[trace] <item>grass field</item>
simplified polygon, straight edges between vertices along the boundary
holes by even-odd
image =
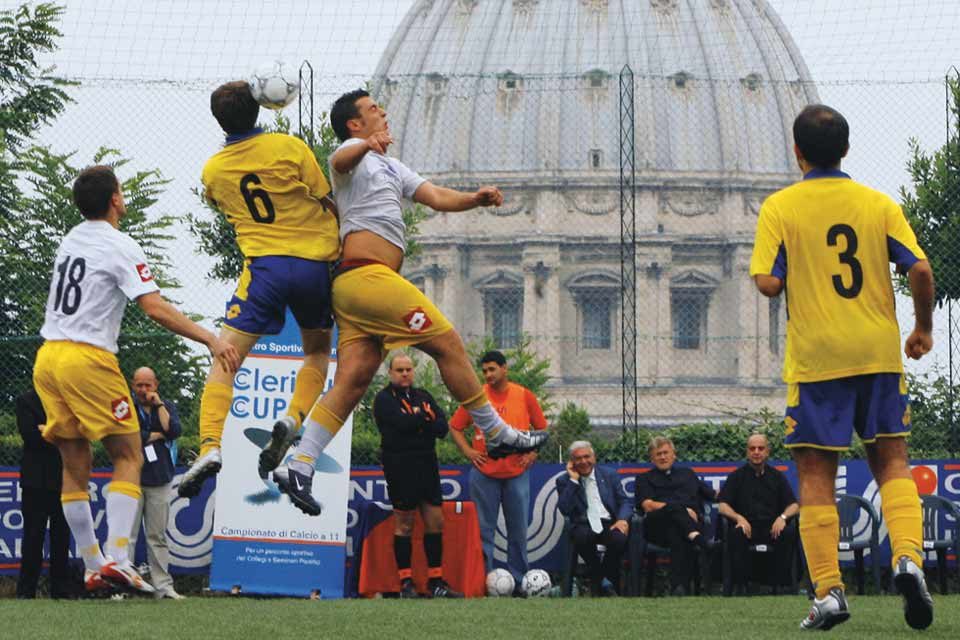
[[[434,638],[484,640],[499,638],[538,639],[633,638],[664,640],[678,638],[724,639],[777,638],[787,635],[804,635],[796,628],[809,606],[804,597],[722,598],[718,597],[682,598],[563,599],[438,601],[354,600],[319,602],[282,599],[269,600],[195,597],[181,602],[140,600],[65,602],[0,600],[0,638],[42,640],[49,638],[111,639],[271,640],[358,639],[397,640]],[[829,633],[836,638],[919,637],[904,624],[900,598],[891,596],[850,597],[852,619]],[[923,639],[960,637],[960,596],[936,597],[935,624],[922,635]]]

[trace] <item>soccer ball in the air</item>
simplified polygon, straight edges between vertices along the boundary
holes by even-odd
[[[486,587],[488,596],[495,597],[504,597],[509,596],[513,593],[515,586],[515,581],[512,575],[506,570],[502,568],[496,568],[487,575],[486,582]]]
[[[521,589],[527,597],[544,597],[548,595],[552,585],[549,574],[545,570],[539,569],[530,569],[524,576],[521,582]]]
[[[295,69],[281,61],[276,61],[262,65],[255,70],[249,79],[250,89],[255,100],[263,107],[278,110],[288,105],[297,98],[299,91],[299,78]]]

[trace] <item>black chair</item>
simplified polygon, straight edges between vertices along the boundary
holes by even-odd
[[[719,529],[722,547],[723,579],[722,596],[729,597],[733,592],[733,582],[732,559],[729,548],[731,534],[732,522],[727,518],[718,515],[720,522]],[[794,552],[790,565],[791,569],[790,580],[790,594],[798,593],[799,569],[801,561],[799,553],[799,534],[797,534]],[[765,556],[772,556],[774,552],[774,546],[769,544],[752,544],[747,547],[748,553]],[[775,576],[772,586],[773,595],[777,595],[779,590],[780,582],[779,576]],[[797,517],[791,517],[787,527],[796,527]]]
[[[572,524],[569,518],[565,517],[563,534],[560,542],[563,561],[563,571],[561,575],[560,594],[563,598],[572,596],[575,577],[581,564],[571,534]],[[638,595],[638,591],[634,590],[633,574],[636,573],[630,561],[631,555],[629,551],[635,530],[633,520],[631,520],[627,543],[627,549],[624,554],[624,564],[621,568],[621,583],[626,585],[624,596]],[[626,580],[622,575],[625,568],[627,572]]]
[[[940,496],[928,494],[921,495],[923,520],[923,550],[936,552],[939,580],[939,592],[945,595],[948,591],[947,574],[947,554],[952,548],[956,557],[960,558],[960,507],[949,500]],[[937,523],[943,517],[944,530],[952,532],[952,537],[939,537]],[[946,520],[946,516],[952,516],[954,521],[951,525]]]
[[[641,593],[641,574],[643,574],[644,587],[643,592],[647,597],[653,597],[653,587],[658,557],[669,557],[671,552],[669,548],[658,545],[646,539],[644,528],[644,513],[634,513],[631,523],[631,539],[628,543],[631,571],[631,592],[638,595]],[[702,535],[707,536],[706,555],[711,555],[721,547],[715,535],[714,519],[715,504],[708,504],[705,509]],[[704,553],[695,554],[692,582],[692,595],[700,595],[701,587],[701,567],[705,566],[709,567],[709,562],[705,562]],[[711,588],[710,572],[707,570],[707,590]]]
[[[878,593],[882,591],[880,574],[879,555],[879,537],[880,519],[876,510],[871,502],[860,496],[845,494],[837,494],[836,500],[840,524],[840,534],[838,547],[840,551],[854,551],[857,586],[857,593],[861,595],[865,593],[864,549],[869,549],[874,582]],[[859,519],[861,510],[868,514],[870,535],[866,540],[856,540],[854,534],[854,528]]]

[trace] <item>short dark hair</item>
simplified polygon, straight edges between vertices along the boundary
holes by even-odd
[[[245,81],[231,81],[220,86],[212,92],[210,100],[211,111],[223,130],[228,134],[241,133],[255,128],[260,106],[253,97],[249,84]]]
[[[356,103],[359,99],[370,96],[369,92],[363,89],[356,89],[340,96],[333,104],[330,111],[330,119],[332,128],[340,141],[343,142],[347,140],[351,137],[349,129],[347,125],[348,120],[356,118],[360,116]]]
[[[120,184],[111,166],[104,165],[96,165],[87,167],[80,172],[73,184],[73,201],[83,216],[89,220],[93,220],[105,218],[110,206],[112,196],[119,191]]]
[[[480,359],[481,366],[486,363],[492,362],[500,366],[506,366],[507,361],[503,353],[497,350],[491,350],[482,355]]]
[[[830,168],[838,164],[849,148],[849,126],[842,114],[828,106],[820,104],[806,106],[796,118],[793,125],[794,140],[805,160],[812,165],[819,168]]]

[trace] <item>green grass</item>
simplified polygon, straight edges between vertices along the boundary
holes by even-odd
[[[540,599],[529,600],[491,599],[453,602],[378,600],[309,601],[282,599],[269,600],[195,597],[182,602],[145,600],[64,602],[0,600],[1,637],[40,640],[48,638],[124,639],[270,640],[361,639],[393,640],[434,638],[484,640],[499,638],[539,639],[636,638],[670,639],[693,638],[704,640],[768,638],[803,634],[796,628],[809,607],[805,597],[702,598]],[[919,637],[904,624],[899,597],[890,596],[850,597],[852,620],[830,632],[832,638]],[[935,623],[922,638],[957,638],[960,633],[960,596],[936,597]]]

